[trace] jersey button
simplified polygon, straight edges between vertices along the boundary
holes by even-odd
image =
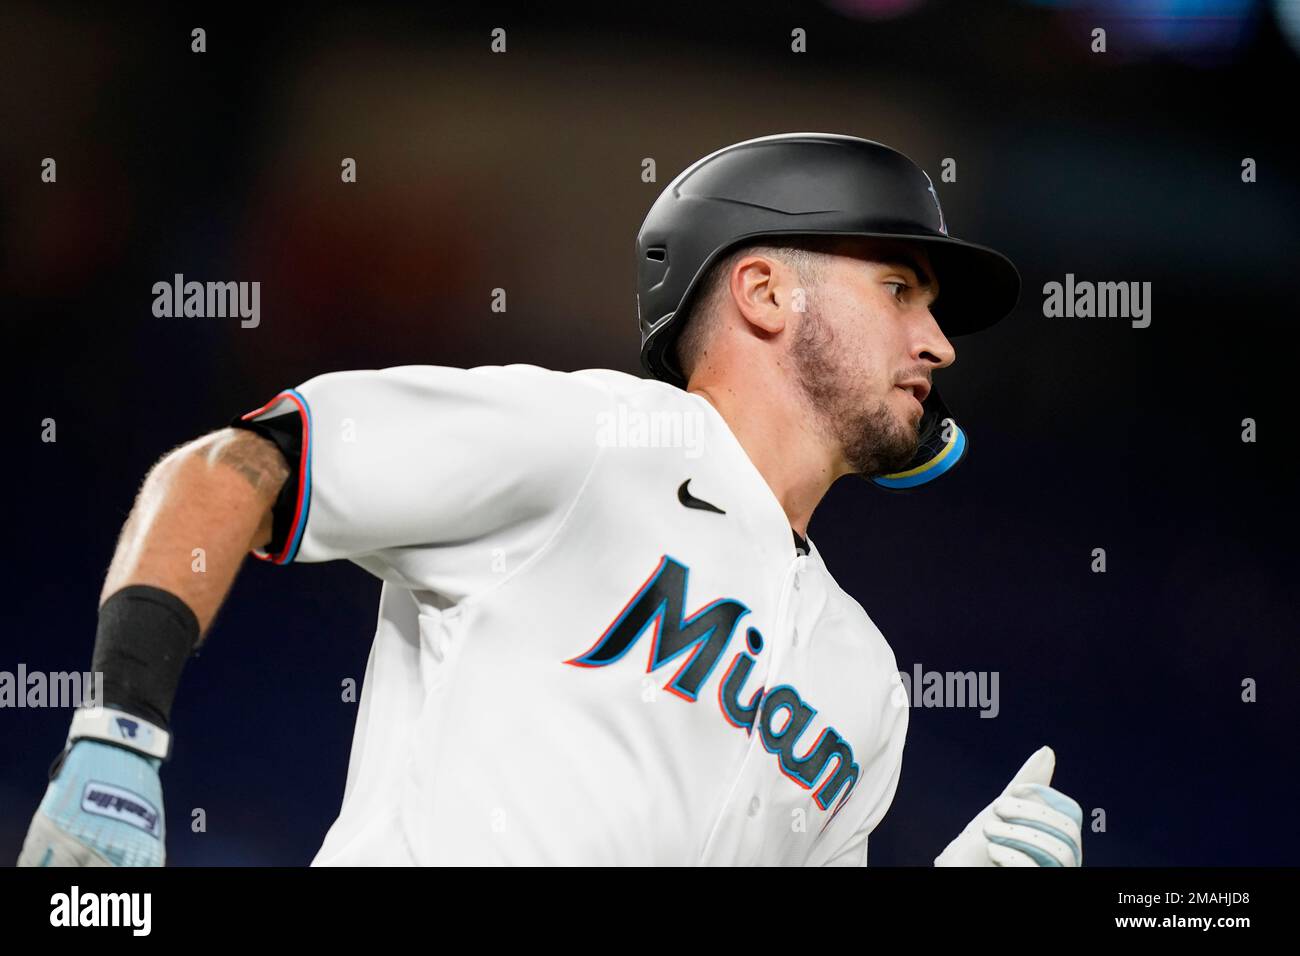
[[[759,812],[761,808],[761,799],[757,796],[753,796],[749,802],[748,811],[748,815],[752,817],[756,816]]]

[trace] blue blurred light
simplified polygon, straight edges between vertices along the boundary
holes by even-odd
[[[1020,0],[1023,5],[1054,10],[1079,18],[1096,17],[1098,26],[1107,28],[1111,35],[1109,45],[1110,52],[1128,56],[1161,53],[1198,65],[1212,65],[1229,60],[1250,37],[1256,25],[1262,0]],[[1296,0],[1274,0],[1287,8],[1293,21],[1300,15],[1295,12]]]
[[[1126,40],[1132,45],[1140,45],[1148,49],[1186,55],[1180,58],[1194,62],[1211,63],[1228,59],[1249,37],[1255,24],[1257,9],[1256,0],[1104,0],[1093,8],[1099,15],[1122,18]]]
[[[1294,52],[1300,54],[1300,0],[1273,0],[1273,11],[1280,29]]]

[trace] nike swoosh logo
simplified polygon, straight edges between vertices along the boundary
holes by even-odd
[[[690,479],[686,479],[678,489],[677,495],[680,503],[688,508],[703,510],[725,515],[727,513],[714,505],[692,495],[688,489]]]

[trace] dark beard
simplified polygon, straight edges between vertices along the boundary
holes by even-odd
[[[886,400],[881,400],[866,408],[855,394],[851,373],[837,361],[833,330],[810,308],[798,325],[792,347],[796,378],[814,413],[818,430],[838,443],[848,464],[854,472],[865,478],[894,473],[906,468],[916,454],[919,444],[918,424],[901,425]]]

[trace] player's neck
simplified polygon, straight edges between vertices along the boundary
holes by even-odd
[[[787,414],[777,413],[762,403],[739,398],[736,391],[707,385],[690,386],[689,391],[702,397],[716,409],[769,487],[784,511],[792,528],[805,537],[811,516],[831,485],[839,476],[833,466],[833,457],[823,440],[804,423]]]

